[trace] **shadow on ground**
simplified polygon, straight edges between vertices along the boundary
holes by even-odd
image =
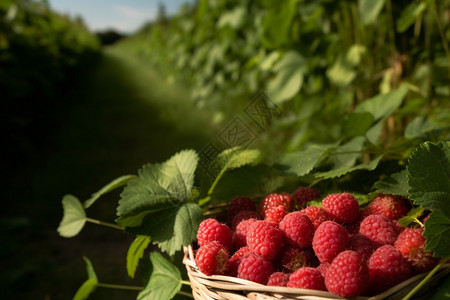
[[[61,198],[66,194],[73,194],[83,201],[109,181],[124,174],[136,174],[137,169],[147,162],[162,162],[178,151],[189,148],[199,151],[207,142],[210,134],[204,130],[211,127],[203,122],[208,116],[197,117],[195,109],[183,98],[184,90],[178,87],[166,87],[158,75],[121,56],[107,51],[92,72],[79,80],[61,97],[61,101],[69,101],[73,103],[67,111],[61,111],[53,128],[47,128],[46,132],[50,137],[45,145],[39,145],[30,157],[24,157],[21,165],[9,178],[2,192],[4,207],[1,220],[2,256],[1,288],[4,299],[71,299],[77,289],[86,278],[83,256],[90,258],[101,282],[141,285],[127,277],[125,260],[127,249],[133,238],[122,232],[89,224],[76,238],[65,239],[58,236],[56,230],[62,216]],[[88,216],[112,222],[114,218],[119,192],[113,192],[98,201],[88,212]],[[91,299],[136,299],[137,292],[98,289]]]

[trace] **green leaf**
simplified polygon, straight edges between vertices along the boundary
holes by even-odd
[[[98,282],[96,280],[92,279],[87,279],[77,291],[73,298],[73,300],[84,300],[88,298],[90,294],[94,292],[96,288]]]
[[[57,230],[61,236],[69,238],[77,235],[81,231],[85,224],[86,220],[86,215],[83,206],[79,200],[75,196],[71,195],[65,195],[62,200],[63,210],[63,217],[61,221]]]
[[[178,207],[174,207],[157,212],[146,216],[141,226],[133,228],[128,228],[129,231],[150,236],[153,243],[158,245],[162,251],[166,252],[170,255],[174,255],[176,251],[181,250],[182,246],[186,246],[192,242],[196,237],[197,230],[203,216],[203,213],[201,207],[193,203],[188,203]]]
[[[73,296],[73,300],[83,300],[88,298],[91,293],[93,293],[96,288],[98,283],[98,279],[91,262],[87,257],[83,257],[84,260],[86,264],[86,269],[88,277],[88,278],[77,291],[74,297]]]
[[[287,0],[285,1],[272,1],[271,9],[268,9],[264,17],[263,22],[262,43],[268,48],[273,49],[277,49],[286,44],[292,43],[291,33],[292,27],[291,25],[297,11],[297,0]]]
[[[142,235],[138,235],[130,246],[127,253],[126,262],[127,269],[128,275],[132,278],[134,278],[136,270],[140,260],[143,256],[144,252],[147,248],[151,240],[152,239],[148,236]]]
[[[92,194],[91,198],[90,198],[84,202],[84,206],[86,209],[93,205],[98,198],[107,193],[110,192],[115,189],[125,185],[131,180],[137,178],[137,176],[133,175],[125,175],[115,179],[103,187],[98,191],[96,193]]]
[[[419,207],[414,207],[409,211],[407,215],[403,217],[398,220],[398,223],[400,226],[407,227],[411,224],[413,223],[417,223],[420,224],[419,221],[419,217],[423,214],[424,210],[423,208]]]
[[[281,103],[294,97],[299,91],[303,83],[304,75],[306,71],[307,61],[297,51],[290,51],[285,53],[279,62],[275,65],[273,69],[276,75],[268,82],[267,91],[275,103]]]
[[[385,3],[385,0],[359,0],[358,3],[358,9],[361,21],[364,25],[367,25],[373,23],[377,18],[383,7]]]
[[[395,173],[390,176],[378,181],[374,184],[377,193],[391,194],[396,195],[408,196],[409,184],[408,185],[407,175],[408,173],[406,169],[396,173]]]
[[[335,84],[341,87],[346,86],[351,83],[356,76],[356,72],[354,69],[359,63],[363,54],[366,52],[366,47],[359,45],[354,45],[347,51],[346,55],[339,55],[336,60],[334,64],[327,71],[327,75],[330,80]]]
[[[164,163],[158,164],[148,164],[143,166],[138,172],[138,178],[131,180],[122,192],[117,211],[119,218],[117,222],[122,225],[124,219],[129,221],[128,217],[132,217],[134,224],[139,224],[145,215],[150,212],[168,208],[185,203],[190,197],[194,181],[194,174],[198,161],[198,157],[195,151],[191,150],[185,150],[176,154]]]
[[[379,94],[371,98],[364,101],[355,108],[356,113],[368,112],[372,114],[376,120],[384,119],[388,117],[402,104],[403,100],[406,95],[408,91],[408,87],[405,83],[397,89],[389,92],[385,94]]]
[[[450,257],[450,218],[442,213],[440,212],[432,212],[428,219],[425,223],[425,227],[424,236],[427,240],[425,250],[434,252],[434,256],[439,257]]]
[[[137,299],[140,300],[170,300],[181,290],[181,275],[179,269],[157,252],[150,253],[150,258],[153,268],[150,278],[144,290],[139,293]]]
[[[332,144],[327,144],[321,145],[317,144],[313,144],[306,149],[286,154],[282,156],[280,160],[276,165],[277,168],[282,169],[284,173],[296,176],[302,176],[308,174],[326,153],[334,149],[336,145]]]
[[[359,136],[354,138],[348,142],[338,147],[332,152],[328,155],[330,159],[333,164],[333,169],[339,169],[344,168],[353,167],[356,161],[362,155],[362,151],[365,141],[365,137]]]
[[[405,8],[401,14],[400,18],[397,19],[396,27],[398,32],[401,33],[405,32],[411,25],[415,23],[419,15],[423,13],[427,7],[427,3],[424,1],[422,1],[418,3],[414,2],[410,4]]]
[[[352,167],[345,167],[337,169],[335,169],[325,172],[320,172],[314,173],[315,177],[320,178],[327,179],[339,177],[351,172],[358,170],[367,170],[371,171],[375,169],[378,165],[383,155],[381,155],[371,160],[372,161],[362,163]]]
[[[366,134],[366,132],[370,129],[373,124],[374,120],[374,118],[372,114],[368,112],[362,112],[360,113],[353,113],[348,116],[348,117],[345,121],[343,129],[346,135],[349,136],[361,136]]]
[[[409,173],[408,182],[410,186],[409,193],[409,197],[415,204],[427,209],[437,212],[441,212],[445,215],[450,217],[450,141],[435,144],[428,142],[419,145],[411,154],[408,162],[409,164],[407,168]]]
[[[223,28],[221,27],[229,26],[235,30],[241,27],[241,26],[245,20],[246,16],[246,11],[245,7],[241,6],[237,7],[231,11],[222,14],[217,23],[218,28]]]

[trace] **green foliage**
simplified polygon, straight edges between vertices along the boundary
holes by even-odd
[[[363,24],[368,25],[374,23],[381,11],[385,3],[385,0],[359,0],[358,3],[359,14]]]
[[[91,262],[87,257],[83,257],[84,260],[86,264],[86,269],[88,277],[88,278],[82,285],[78,290],[73,298],[73,300],[83,300],[88,298],[90,294],[94,292],[96,288],[98,283],[98,279],[94,269]]]
[[[439,211],[431,212],[429,219],[425,223],[425,229],[424,236],[426,237],[427,241],[425,250],[432,251],[435,257],[450,257],[450,251],[448,246],[450,242],[450,218],[445,214]]]
[[[126,262],[127,269],[128,275],[132,278],[134,278],[136,270],[138,266],[140,259],[143,257],[145,249],[146,249],[151,241],[151,239],[149,236],[141,235],[137,235],[137,236],[130,246],[127,253]]]
[[[171,263],[160,254],[156,252],[152,252],[150,255],[150,260],[152,264],[152,271],[147,285],[142,292],[140,292],[137,298],[139,300],[154,300],[152,299],[161,300],[172,299],[175,295],[181,288],[181,275],[179,270]]]
[[[75,236],[81,231],[84,226],[86,222],[86,214],[83,206],[79,200],[75,196],[71,195],[67,195],[62,198],[63,212],[63,218],[59,225],[58,229],[57,229],[60,235],[67,238]]]
[[[127,184],[130,180],[134,179],[137,177],[134,175],[124,175],[120,177],[115,179],[103,187],[98,191],[96,193],[92,194],[91,198],[90,198],[84,202],[84,206],[86,209],[88,208],[96,202],[101,196]]]
[[[407,171],[406,169],[399,172],[393,174],[375,183],[374,187],[378,193],[390,194],[395,195],[408,196],[409,185],[407,179]]]

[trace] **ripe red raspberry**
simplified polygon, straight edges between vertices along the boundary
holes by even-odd
[[[259,217],[259,216],[256,211],[252,211],[246,210],[240,212],[232,219],[231,226],[232,230],[234,231],[239,223],[244,220],[251,219],[258,219]]]
[[[313,200],[319,198],[320,194],[318,190],[314,188],[300,186],[300,187],[297,188],[293,194],[294,201],[297,208],[304,208],[308,202]]]
[[[337,254],[346,249],[349,239],[349,235],[346,229],[341,225],[333,221],[325,221],[318,227],[313,237],[312,246],[316,255],[321,263],[331,262]]]
[[[247,235],[250,228],[253,223],[257,221],[256,219],[246,219],[248,220],[244,220],[237,225],[233,236],[234,244],[236,248],[237,249],[238,249],[247,245]]]
[[[271,263],[262,257],[253,253],[249,253],[242,258],[238,268],[238,273],[237,277],[240,278],[263,284],[267,283],[270,276],[274,271]]]
[[[366,262],[359,253],[349,250],[345,250],[337,255],[333,260],[333,261],[326,271],[325,280],[325,285],[330,292],[345,298],[354,298],[364,293],[368,287],[369,273]]]
[[[232,238],[233,234],[230,228],[226,225],[221,223],[214,219],[211,218],[203,220],[200,224],[197,234],[197,238],[199,246],[205,245],[212,241],[217,241],[223,245],[229,251],[231,251],[233,247],[233,242]]]
[[[391,220],[381,215],[370,215],[363,220],[360,225],[360,233],[366,236],[374,242],[378,246],[386,244],[393,245],[396,240],[398,233],[394,224]]]
[[[315,206],[309,206],[299,211],[302,213],[308,216],[316,229],[321,223],[325,221],[330,220],[330,216],[328,214],[323,208]]]
[[[363,215],[366,216],[373,214],[380,214],[392,220],[396,220],[406,215],[409,209],[409,206],[406,198],[401,196],[396,195],[384,194],[378,194],[376,198],[363,210]]]
[[[267,283],[267,286],[275,286],[286,287],[289,280],[290,273],[276,272],[275,272],[270,275],[270,276]]]
[[[270,208],[272,207],[276,207],[280,205],[282,205],[285,207],[286,211],[291,211],[293,207],[293,203],[292,196],[286,193],[272,193],[268,195],[260,202],[259,208],[259,212],[262,217],[265,217],[265,211]]]
[[[394,246],[390,245],[383,245],[375,250],[368,260],[369,276],[369,293],[374,295],[380,293],[409,278],[412,276],[412,270],[410,264]]]
[[[223,245],[216,241],[212,241],[200,247],[197,251],[195,257],[195,262],[200,271],[206,275],[217,275],[224,274],[226,270],[227,266],[228,258],[228,253],[226,249]]]
[[[287,245],[283,250],[281,257],[281,266],[289,272],[293,272],[302,267],[306,266],[310,266],[310,261],[313,255],[311,248],[300,248],[296,246]]]
[[[248,210],[249,211],[256,211],[256,207],[254,201],[248,197],[240,196],[236,196],[238,197],[233,198],[229,204],[227,211],[228,219],[230,225],[233,219],[239,212]]]
[[[411,264],[415,273],[421,273],[429,271],[435,267],[439,261],[439,258],[433,257],[432,252],[425,251],[426,242],[426,238],[423,236],[424,228],[405,228],[398,236],[396,241],[394,245],[400,252]]]
[[[284,217],[288,212],[286,211],[284,206],[282,205],[278,205],[280,206],[270,208],[265,211],[265,221],[274,223],[278,224]]]
[[[324,282],[324,278],[319,270],[315,268],[309,267],[302,267],[290,275],[287,287],[291,287],[309,289],[326,291],[325,283]]]
[[[282,247],[283,246],[284,238],[282,231],[276,226],[276,224],[258,220],[252,224],[247,234],[247,243],[252,252],[256,254],[261,256],[269,261],[271,261],[275,258]]]
[[[352,250],[357,252],[364,258],[362,259],[368,260],[371,255],[375,249],[375,245],[372,241],[372,240],[365,236],[359,233],[351,235],[347,247],[348,250]]]
[[[326,274],[326,272],[331,264],[332,263],[321,263],[320,265],[315,268],[320,271],[323,277],[325,278]]]
[[[311,245],[312,240],[314,233],[315,228],[311,221],[307,216],[303,214],[298,211],[294,211],[286,215],[280,223],[279,222],[279,227],[284,234],[288,243],[294,245],[301,247],[307,247]]]
[[[243,257],[249,253],[251,253],[251,251],[249,247],[243,247],[239,249],[229,258],[228,262],[227,271],[226,275],[236,277],[238,271],[238,267]]]
[[[359,204],[353,195],[346,193],[339,193],[337,194],[331,194],[326,197],[322,200],[322,206],[325,211],[330,215],[331,219],[339,223],[353,223],[358,219],[359,215]]]

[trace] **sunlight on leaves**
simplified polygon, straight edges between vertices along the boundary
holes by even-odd
[[[60,235],[67,238],[75,236],[81,231],[84,226],[86,222],[86,215],[83,206],[79,200],[75,196],[71,195],[65,195],[62,200],[63,209],[64,213],[63,218],[57,230]]]
[[[143,256],[144,252],[147,248],[151,240],[152,239],[148,236],[142,235],[137,235],[137,236],[130,246],[127,253],[126,262],[127,269],[128,275],[132,278],[134,278],[136,270],[140,260]]]

